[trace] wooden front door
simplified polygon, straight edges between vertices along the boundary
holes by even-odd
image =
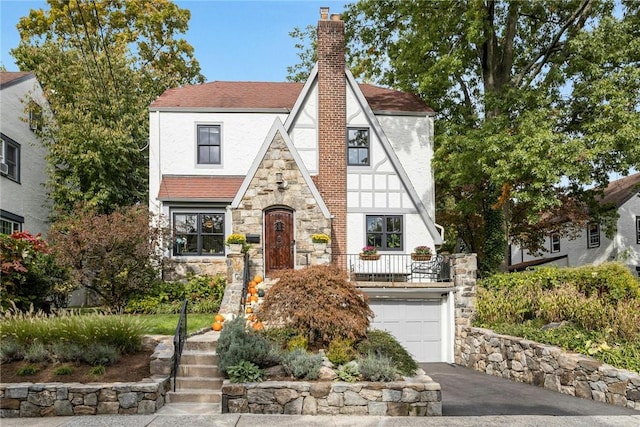
[[[275,270],[290,269],[294,268],[293,255],[295,242],[294,238],[293,221],[293,212],[284,208],[279,208],[270,210],[265,213],[265,230],[264,234],[265,238],[265,271],[266,275]]]

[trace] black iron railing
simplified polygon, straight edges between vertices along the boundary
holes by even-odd
[[[179,367],[180,361],[187,335],[187,312],[188,300],[185,299],[182,306],[173,341],[174,347],[174,352],[171,376],[173,381],[173,391],[176,392],[176,378]]]
[[[249,253],[244,253],[244,258],[243,283],[243,287],[241,299],[242,313],[244,313],[248,291],[248,285],[251,280],[250,274],[249,257]]]
[[[435,255],[429,259],[414,257],[409,254],[380,254],[376,257],[363,257],[359,254],[348,254],[347,259],[347,264],[353,280],[375,282],[404,282],[413,283],[446,282],[450,280],[449,259],[441,254]]]

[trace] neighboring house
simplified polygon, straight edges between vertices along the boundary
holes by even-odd
[[[640,272],[640,172],[611,182],[605,190],[600,203],[612,206],[617,210],[618,216],[616,234],[610,239],[606,237],[601,225],[595,222],[588,224],[582,233],[573,239],[566,238],[552,232],[547,238],[545,244],[546,252],[536,257],[516,247],[512,247],[510,270],[521,270],[531,266],[540,265],[578,266],[588,264],[599,264],[607,261],[618,260],[626,264],[633,273]]]
[[[441,233],[435,223],[434,183],[431,162],[433,151],[433,110],[414,95],[357,82],[345,67],[344,24],[336,14],[318,21],[318,63],[306,83],[236,82],[215,82],[169,89],[150,105],[150,209],[170,220],[176,242],[171,254],[180,275],[190,271],[213,274],[226,269],[226,237],[235,232],[247,235],[253,243],[249,253],[252,273],[270,274],[277,270],[332,262],[368,280],[424,281],[426,276],[412,271],[411,253],[416,246],[426,245],[434,249],[442,243]],[[379,325],[386,311],[386,322],[402,329],[407,322],[412,322],[417,341],[415,353],[420,361],[452,360],[452,339],[442,338],[440,331],[452,315],[448,302],[452,296],[432,283],[428,291],[415,288],[408,294],[372,303]],[[376,261],[363,261],[357,256],[365,245],[377,245],[381,258]],[[327,249],[312,245],[312,234],[326,233],[332,237]],[[370,296],[389,297],[374,289],[369,289]],[[438,342],[424,351],[426,339]],[[395,316],[404,317],[399,324]]]
[[[0,72],[0,114],[1,118],[0,133],[1,142],[0,149],[0,233],[9,234],[15,231],[27,231],[33,234],[41,233],[45,235],[48,230],[48,219],[50,212],[49,202],[44,185],[47,178],[46,156],[47,152],[36,134],[37,129],[41,124],[42,110],[47,104],[40,86],[34,75],[27,72]]]

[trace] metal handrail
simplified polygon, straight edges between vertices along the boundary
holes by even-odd
[[[176,392],[176,378],[187,334],[187,312],[188,300],[184,299],[180,314],[173,341],[174,347],[174,352],[171,376],[173,381],[173,391]]]
[[[446,282],[450,281],[450,272],[449,259],[441,254],[433,255],[430,260],[418,259],[413,259],[411,254],[381,254],[377,257],[365,259],[358,254],[347,254],[347,264],[352,280],[368,282],[406,282],[413,283]]]

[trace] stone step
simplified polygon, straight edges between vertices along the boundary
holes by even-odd
[[[208,351],[183,351],[180,360],[180,365],[208,365],[213,366],[217,365],[218,357],[216,353]]]
[[[187,339],[183,351],[215,351],[217,344],[217,336],[214,341],[213,337],[208,339],[206,338],[200,338],[200,336],[198,336]]]
[[[220,390],[224,379],[220,377],[206,378],[208,377],[176,377],[176,390],[191,390],[195,389],[202,390]]]
[[[180,364],[177,375],[179,377],[199,377],[212,378],[221,377],[221,374],[217,366],[218,365],[188,365]]]
[[[221,414],[221,403],[167,403],[155,413],[159,415],[214,415]]]
[[[220,403],[222,394],[220,390],[214,390],[191,389],[187,390],[171,391],[167,393],[167,401],[172,404],[175,403]]]

